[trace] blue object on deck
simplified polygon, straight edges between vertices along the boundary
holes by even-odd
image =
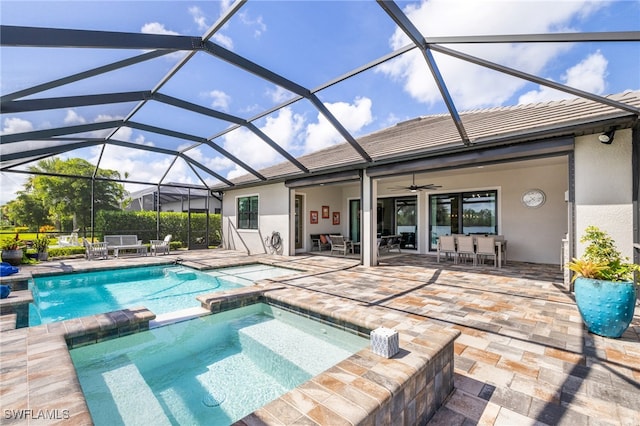
[[[0,265],[0,276],[7,276],[18,272],[19,268],[10,264],[6,262],[1,262]]]
[[[0,285],[0,299],[3,299],[8,297],[11,291],[11,287],[8,285]]]

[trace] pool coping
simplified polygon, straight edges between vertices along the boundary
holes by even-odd
[[[461,332],[444,328],[423,318],[334,296],[325,296],[319,301],[316,292],[265,279],[252,286],[199,296],[198,300],[212,313],[263,301],[342,327],[354,324],[356,332],[367,337],[369,331],[381,325],[399,331],[401,352],[389,359],[376,355],[368,348],[364,349],[239,421],[239,425],[288,424],[294,422],[326,424],[385,424],[401,419],[407,424],[427,422],[453,390],[453,342]],[[6,423],[21,423],[17,413],[25,420],[54,419],[64,421],[71,419],[77,424],[92,424],[91,416],[69,353],[69,349],[147,330],[157,317],[144,306],[54,323],[2,332],[0,386]],[[257,263],[275,266],[273,262],[253,261],[238,262],[228,266]],[[310,270],[289,268],[295,272],[314,273]],[[110,265],[102,269],[116,269]],[[85,272],[78,268],[71,272]]]

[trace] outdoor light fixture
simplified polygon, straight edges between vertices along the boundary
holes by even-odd
[[[598,136],[599,141],[604,144],[611,144],[613,141],[615,133],[615,129],[612,129]]]

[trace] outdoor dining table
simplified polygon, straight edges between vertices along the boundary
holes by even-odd
[[[507,240],[502,237],[500,237],[493,235],[489,235],[487,236],[495,238],[495,245],[497,253],[497,262],[498,268],[501,268],[503,264],[506,265],[507,259]],[[473,236],[474,246],[477,246],[477,238],[480,236]],[[457,240],[458,236],[464,236],[462,235],[454,235],[454,240],[457,248]],[[440,244],[439,240],[437,244]],[[502,256],[504,252],[504,257]]]

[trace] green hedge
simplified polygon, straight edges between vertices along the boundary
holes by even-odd
[[[76,255],[80,254],[84,255],[86,249],[82,246],[69,246],[67,247],[49,247],[47,251],[50,258],[53,257],[62,257]]]
[[[189,222],[187,213],[175,212],[160,212],[160,231],[158,236],[156,232],[156,212],[145,211],[139,212],[111,211],[101,211],[96,214],[95,223],[95,237],[102,241],[105,235],[115,235],[134,234],[145,243],[152,239],[162,239],[168,234],[172,234],[174,241],[180,241],[187,247]],[[196,243],[196,239],[206,235],[206,213],[191,213],[192,244]],[[209,245],[219,245],[221,241],[221,214],[209,214]]]

